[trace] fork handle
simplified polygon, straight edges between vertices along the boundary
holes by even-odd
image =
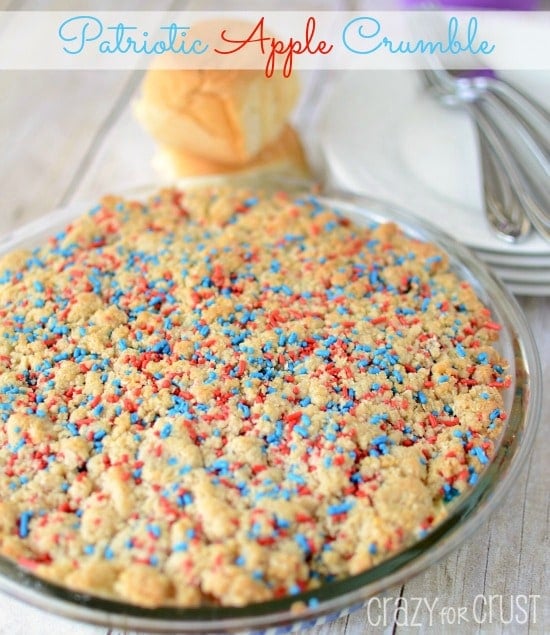
[[[485,211],[486,217],[492,227],[502,239],[512,242],[519,241],[527,237],[531,229],[531,224],[525,213],[515,190],[511,185],[511,180],[509,172],[514,168],[506,162],[506,157],[502,160],[498,147],[495,147],[491,133],[487,131],[487,126],[479,117],[477,112],[472,108],[472,114],[477,127]]]
[[[485,136],[493,154],[501,166],[518,201],[535,228],[545,240],[550,241],[550,192],[547,178],[536,169],[541,166],[525,163],[525,155],[518,151],[517,145],[504,131],[502,122],[498,123],[493,111],[487,108],[487,102],[482,98],[473,100],[469,104],[470,111]]]
[[[517,128],[517,134],[521,137],[522,141],[543,165],[548,165],[550,154],[550,119],[541,107],[537,107],[514,88],[498,80],[493,80],[487,83],[487,89],[483,96],[502,117],[513,117],[514,121],[509,121]]]

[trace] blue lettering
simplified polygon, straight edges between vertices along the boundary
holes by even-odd
[[[210,46],[198,38],[190,42],[185,39],[190,27],[186,26],[179,26],[174,23],[159,28],[167,34],[162,34],[163,38],[149,41],[149,34],[146,30],[141,33],[141,38],[137,36],[138,28],[120,23],[104,28],[100,20],[92,16],[82,15],[65,20],[58,29],[58,36],[62,41],[73,43],[72,46],[64,46],[63,49],[67,54],[76,55],[82,52],[87,44],[98,40],[105,31],[111,32],[109,39],[104,39],[97,43],[97,50],[102,54],[130,54],[161,55],[168,52],[179,54],[191,54],[200,55],[206,52]]]
[[[195,54],[203,54],[209,49],[208,44],[204,44],[200,39],[193,40],[191,44],[186,47],[187,43],[185,39],[186,36],[190,27],[186,26],[179,26],[172,22],[169,26],[163,26],[159,28],[162,30],[168,31],[168,50],[174,53]],[[178,47],[176,44],[179,35],[182,37]]]
[[[381,41],[370,48],[366,49],[359,49],[353,46],[349,40],[354,34],[363,40],[371,40],[377,36],[380,32],[381,28],[380,22],[372,17],[365,16],[363,17],[355,18],[348,23],[344,28],[342,35],[343,45],[350,51],[357,54],[369,54],[374,52],[382,46]]]
[[[461,41],[459,34],[460,24],[458,18],[452,16],[449,20],[447,27],[447,38],[442,40],[433,40],[421,39],[414,41],[394,41],[382,32],[382,27],[379,21],[372,17],[364,16],[352,20],[345,26],[342,35],[342,40],[345,47],[353,53],[362,55],[374,53],[378,50],[383,49],[392,54],[420,54],[427,55],[445,54],[456,55],[463,53],[489,55],[494,51],[495,45],[485,40],[476,43],[478,32],[478,21],[476,17],[470,17],[466,31],[466,39]]]
[[[81,53],[86,43],[96,40],[100,37],[103,31],[103,26],[100,20],[92,16],[87,16],[83,15],[67,19],[60,26],[58,30],[58,36],[65,42],[80,42],[71,49],[64,47],[62,48],[66,53],[74,55]],[[77,27],[77,35],[71,35],[73,27]]]

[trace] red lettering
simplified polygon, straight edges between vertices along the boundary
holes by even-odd
[[[266,55],[268,47],[269,52],[266,60],[265,69],[265,77],[271,77],[276,69],[279,56],[283,56],[282,65],[283,77],[289,77],[293,69],[294,55],[301,55],[305,53],[312,55],[318,54],[326,55],[332,51],[334,44],[329,44],[324,40],[319,40],[315,45],[314,40],[316,25],[316,17],[310,16],[306,22],[304,40],[291,38],[286,42],[280,39],[266,35],[264,31],[264,17],[260,19],[248,36],[243,39],[233,39],[228,36],[226,28],[221,32],[221,39],[225,42],[236,46],[226,50],[215,48],[216,53],[225,55],[235,53],[244,49],[247,45],[256,43],[260,45],[261,54]]]

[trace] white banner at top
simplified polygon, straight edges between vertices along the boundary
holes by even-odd
[[[440,64],[457,68],[527,69],[550,70],[550,12],[472,11],[364,12],[299,11],[241,12],[129,12],[125,11],[19,12],[0,12],[0,69],[35,70],[106,70],[147,68],[153,63],[171,68],[262,69],[268,77],[278,68],[287,76],[295,70],[333,69],[417,69]]]

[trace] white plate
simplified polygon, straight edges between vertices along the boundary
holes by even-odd
[[[550,284],[535,284],[511,282],[504,280],[503,281],[505,285],[514,295],[527,296],[533,296],[546,297],[550,296]]]
[[[350,71],[342,75],[335,83],[328,98],[322,106],[318,122],[319,145],[331,172],[331,180],[340,187],[386,199],[408,208],[470,246],[501,254],[548,255],[548,243],[534,235],[521,244],[507,244],[495,236],[484,218],[475,132],[465,112],[443,108],[422,87],[419,73],[412,71]],[[550,104],[550,72],[524,71],[522,75],[507,73],[524,88],[536,86],[537,98]]]
[[[478,249],[476,252],[482,260],[489,264],[493,264],[505,266],[511,266],[521,268],[545,268],[550,269],[550,253],[547,255],[521,255],[505,254],[480,250]]]
[[[492,254],[479,251],[476,251],[477,255],[488,265],[498,267],[510,267],[529,271],[535,269],[548,271],[550,276],[550,257],[538,256],[514,256],[516,257],[497,254]]]
[[[512,282],[531,284],[545,284],[550,285],[550,270],[536,269],[531,270],[521,269],[516,269],[509,267],[488,266],[502,279]]]

